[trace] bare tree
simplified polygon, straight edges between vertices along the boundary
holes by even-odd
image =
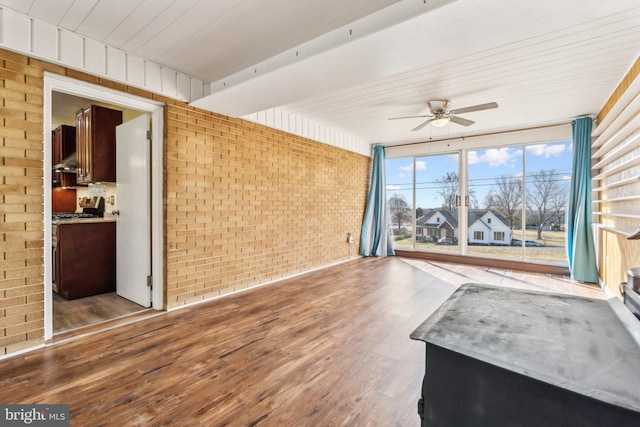
[[[433,182],[440,186],[438,193],[442,198],[443,202],[442,205],[442,209],[453,213],[457,212],[457,197],[459,193],[458,176],[455,172],[447,172],[441,179],[437,179]],[[474,208],[478,206],[475,190],[468,188],[470,208]]]
[[[565,208],[567,201],[567,197],[568,191],[557,171],[553,170],[542,170],[529,176],[527,182],[527,207],[529,219],[536,225],[538,239],[542,239],[542,232],[545,226],[550,224],[553,218],[557,218]]]
[[[404,195],[395,193],[388,201],[388,207],[392,224],[397,224],[399,230],[403,224],[412,220],[410,207]]]
[[[512,231],[520,221],[522,209],[522,187],[523,183],[521,179],[511,176],[501,176],[495,180],[495,184],[490,190],[485,199],[485,205],[486,209],[494,210],[507,220]]]
[[[438,193],[442,198],[443,202],[442,205],[442,209],[451,212],[455,212],[457,209],[456,199],[458,195],[458,177],[456,172],[447,172],[446,175],[439,179],[434,180],[436,181],[434,182],[440,186]]]

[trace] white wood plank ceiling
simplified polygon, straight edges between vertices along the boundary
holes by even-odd
[[[228,115],[241,116],[321,140],[333,139],[337,133],[350,144],[404,143],[566,122],[582,114],[596,114],[640,54],[640,4],[635,0],[521,0],[268,0],[0,0],[0,6],[28,16],[32,21],[47,23],[82,38],[81,48],[91,52],[92,43],[106,46],[111,55],[97,60],[96,70],[108,62],[121,63],[126,70],[136,70],[136,63],[148,62],[144,75],[134,76],[142,87],[156,74],[147,72],[155,66],[177,71],[175,83],[178,93],[191,90],[189,98],[197,106]],[[427,114],[427,99],[451,99],[454,108],[496,101],[500,108],[461,115],[477,122],[468,128],[451,123],[441,128],[428,126],[418,132],[411,132],[421,119],[386,120],[391,117]],[[173,82],[173,74],[158,74],[158,80]],[[6,27],[2,33],[5,39],[12,39]],[[130,71],[119,77],[131,80]],[[30,40],[31,50],[37,39]]]
[[[399,0],[184,0],[2,0],[0,4],[91,39],[173,68],[208,82],[217,80],[295,46],[392,4]]]

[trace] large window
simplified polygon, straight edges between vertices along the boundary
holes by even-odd
[[[565,218],[571,167],[571,147],[569,142],[553,143],[463,151],[464,159],[458,154],[406,157],[387,160],[387,195],[390,211],[390,225],[397,248],[458,253],[484,257],[527,260],[537,262],[565,264]],[[466,182],[459,182],[461,165],[466,178]]]
[[[413,218],[413,187],[414,179],[413,175],[414,163],[413,157],[389,159],[385,163],[387,190],[387,199],[389,214],[389,229],[396,248],[401,249],[412,249],[414,241]]]
[[[524,151],[522,147],[504,147],[483,150],[469,151],[467,155],[468,171],[468,187],[470,192],[474,194],[477,204],[469,212],[468,228],[470,232],[479,229],[487,232],[491,239],[470,241],[467,254],[477,256],[485,256],[510,259],[515,258],[522,258],[523,253],[518,236],[513,236],[521,227],[522,222],[524,159]],[[495,239],[498,232],[502,233],[501,239]]]
[[[566,212],[570,187],[572,154],[569,142],[562,143],[528,146],[525,151],[526,169],[525,179],[526,187],[526,210],[522,238],[525,248],[525,258],[540,261],[557,261],[566,259],[565,244],[566,240]]]
[[[390,230],[397,248],[401,249],[405,248],[443,252],[458,252],[459,227],[458,222],[458,154],[421,157],[410,157],[387,160],[386,164],[387,196],[390,220]]]
[[[443,155],[416,157],[416,183],[415,188],[416,210],[415,214],[416,228],[416,249],[440,252],[458,252],[458,235],[459,231],[458,220],[458,154],[448,155]]]

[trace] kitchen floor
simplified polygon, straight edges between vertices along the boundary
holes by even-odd
[[[54,335],[73,330],[143,312],[150,310],[117,295],[115,292],[107,293],[69,301],[54,292],[53,295],[53,329]]]

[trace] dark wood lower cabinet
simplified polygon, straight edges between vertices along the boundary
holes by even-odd
[[[57,227],[57,242],[55,260],[55,291],[70,300],[114,291],[116,283],[116,222],[89,222],[59,223]]]

